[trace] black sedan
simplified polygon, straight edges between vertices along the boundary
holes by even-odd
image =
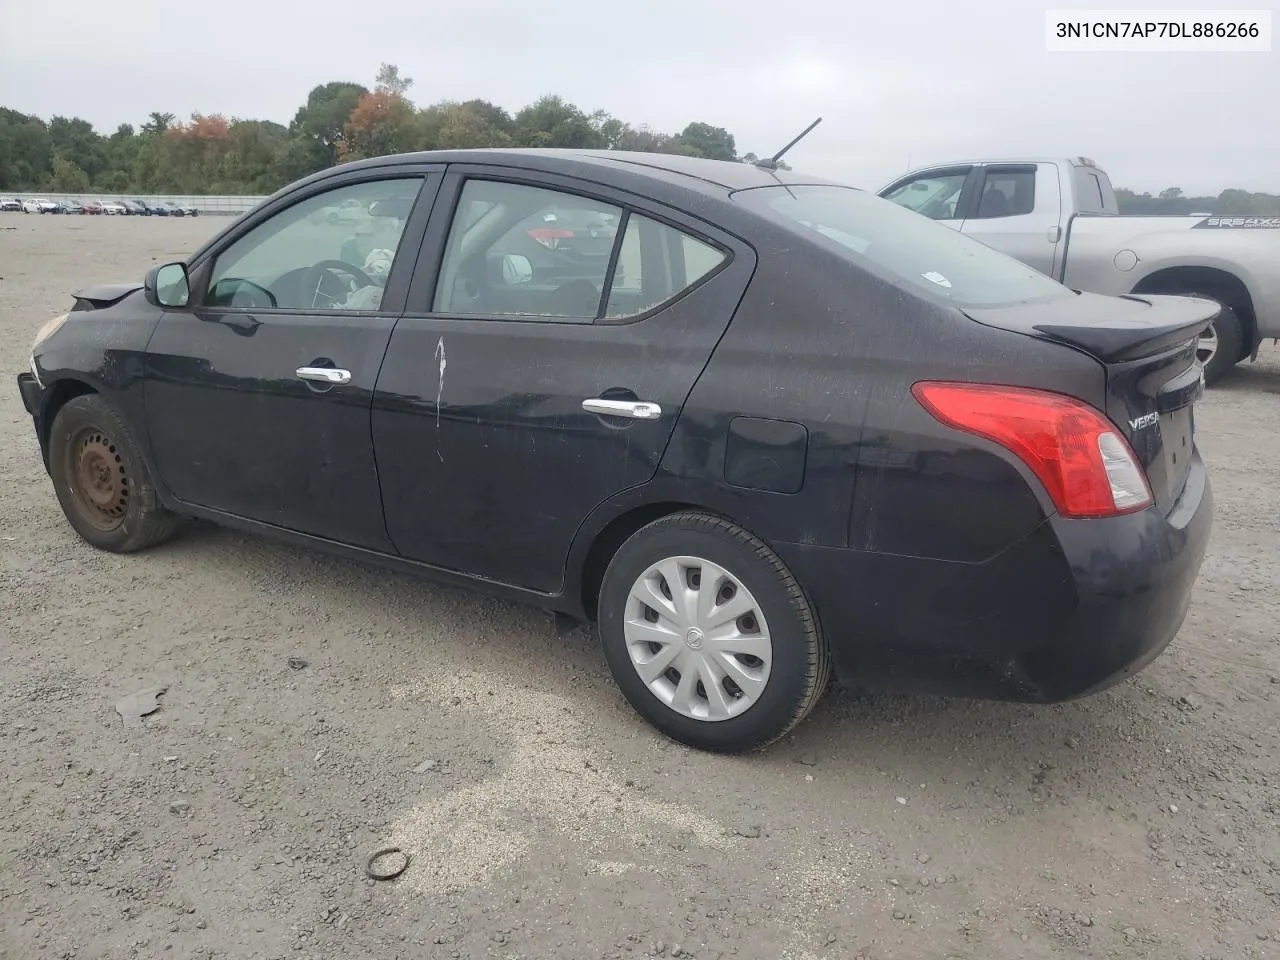
[[[443,152],[384,157],[332,168],[287,187],[225,228],[185,261],[154,266],[142,282],[90,287],[38,333],[19,386],[66,518],[86,542],[121,553],[157,545],[197,517],[523,600],[597,625],[609,667],[633,707],[668,736],[703,749],[738,751],[775,741],[815,707],[834,669],[847,684],[1041,702],[1084,696],[1132,674],[1158,655],[1180,629],[1210,531],[1213,496],[1195,439],[1194,404],[1204,390],[1195,341],[1219,307],[1197,298],[1080,295],[982,244],[859,189],[753,165],[647,154],[541,150]],[[530,240],[545,252],[569,240],[566,264],[533,262]],[[317,213],[353,201],[361,217],[330,222]]]

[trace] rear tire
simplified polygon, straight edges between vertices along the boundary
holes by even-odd
[[[160,505],[152,477],[133,434],[117,411],[98,394],[75,396],[60,409],[52,424],[49,441],[50,472],[58,500],[71,526],[82,539],[100,549],[121,554],[150,548],[170,538],[183,520]]]
[[[605,657],[624,696],[649,723],[671,739],[698,749],[732,753],[759,749],[781,738],[810,713],[825,691],[830,674],[828,653],[816,616],[801,587],[776,554],[762,541],[729,521],[692,510],[670,515],[648,524],[621,545],[607,567],[599,596],[598,625]]]
[[[1207,386],[1214,385],[1232,368],[1242,360],[1245,352],[1243,325],[1233,308],[1222,304],[1222,312],[1209,329],[1213,342],[1207,337],[1201,338],[1198,354],[1205,368],[1205,381]]]

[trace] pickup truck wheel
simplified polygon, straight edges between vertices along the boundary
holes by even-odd
[[[1221,314],[1201,337],[1197,349],[1197,357],[1204,366],[1206,386],[1213,385],[1242,358],[1244,346],[1243,326],[1233,308],[1223,305]],[[1205,295],[1195,295],[1212,299]]]
[[[131,431],[117,411],[100,396],[91,394],[74,397],[60,409],[49,431],[50,473],[60,505],[76,534],[93,546],[110,552],[127,553],[152,547],[169,538],[183,521],[160,505],[152,477]]]

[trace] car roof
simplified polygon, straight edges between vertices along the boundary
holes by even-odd
[[[763,186],[836,183],[826,179],[785,170],[770,171],[746,162],[716,160],[673,154],[630,151],[549,148],[479,148],[431,151],[393,155],[352,162],[328,169],[325,173],[398,163],[478,163],[525,168],[583,176],[591,172],[625,174],[677,183],[687,188],[715,193]]]

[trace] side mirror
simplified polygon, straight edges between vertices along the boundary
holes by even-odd
[[[144,280],[144,295],[148,302],[156,306],[172,308],[186,307],[190,294],[189,277],[186,265],[180,262],[174,262],[151,268],[147,273]]]
[[[505,284],[512,286],[530,282],[533,275],[532,264],[526,256],[518,254],[505,254],[502,259],[502,274]]]
[[[411,210],[412,200],[396,197],[372,201],[367,208],[368,215],[375,218],[391,218],[399,220],[406,220]]]

